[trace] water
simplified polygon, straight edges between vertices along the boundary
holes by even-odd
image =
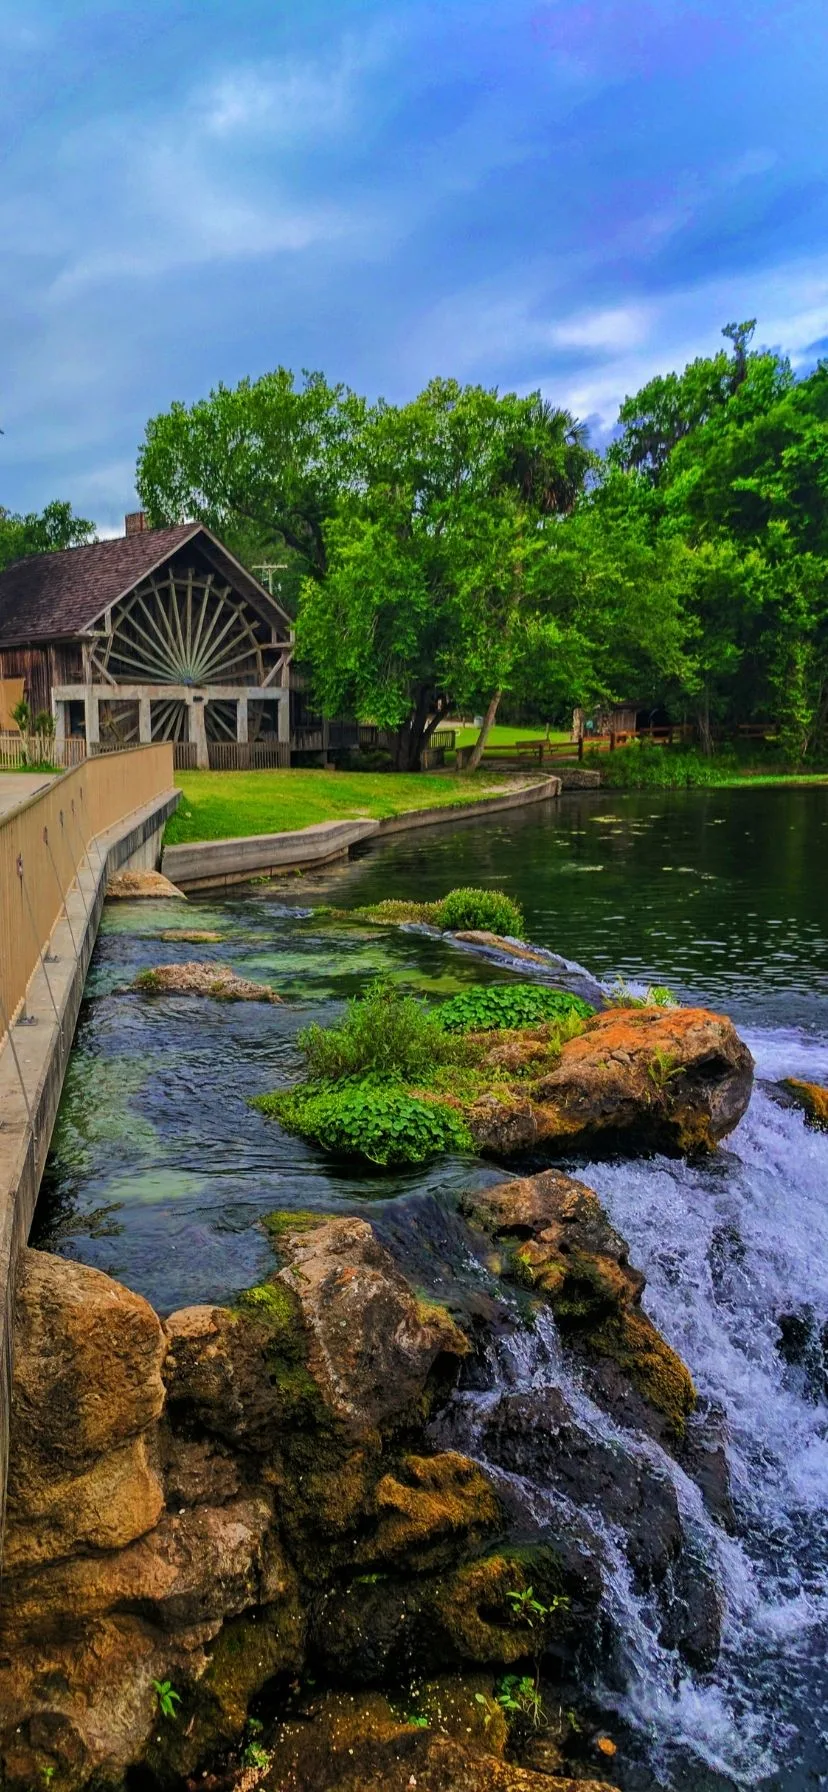
[[[405,1176],[345,1175],[246,1106],[247,1096],[292,1080],[300,1068],[295,1032],[310,1019],[327,1020],[377,970],[435,997],[504,972],[420,933],[329,927],[302,915],[311,902],[350,906],[397,894],[429,899],[462,882],[502,887],[524,903],[528,936],[610,980],[657,981],[733,1014],[755,1055],[760,1079],[792,1074],[828,1082],[828,952],[824,871],[828,841],[828,791],[816,790],[585,796],[538,815],[412,835],[274,896],[260,891],[189,905],[186,925],[219,930],[216,946],[161,945],[147,935],[183,923],[180,905],[111,906],[98,945],[37,1224],[39,1241],[97,1265],[146,1293],[163,1312],[195,1300],[225,1299],[272,1268],[258,1218],[278,1205],[366,1210],[420,1285],[485,1305],[491,1290],[466,1257],[454,1210],[459,1190],[500,1178],[492,1167],[451,1160]],[[648,1600],[636,1591],[613,1529],[591,1517],[606,1566],[606,1607],[619,1645],[602,1693],[628,1739],[621,1771],[630,1792],[657,1784],[685,1792],[800,1792],[828,1784],[827,1564],[828,1422],[819,1329],[828,1315],[828,1136],[807,1131],[798,1112],[779,1107],[760,1081],[745,1120],[713,1161],[699,1168],[660,1159],[581,1166],[648,1277],[645,1307],[690,1366],[703,1400],[725,1407],[737,1524],[732,1539],[705,1516],[693,1485],[659,1452],[683,1513],[726,1600],[722,1656],[712,1675],[690,1674],[658,1641]],[[279,988],[285,1007],[234,1006],[118,994],[140,967],[189,957],[215,958]],[[501,1354],[491,1390],[544,1376],[576,1403],[579,1420],[606,1439],[612,1431],[545,1339],[516,1333],[511,1364]],[[781,1355],[779,1318],[798,1316],[803,1344],[798,1363]],[[542,1512],[544,1487],[522,1489]],[[628,1435],[617,1447],[656,1450]]]

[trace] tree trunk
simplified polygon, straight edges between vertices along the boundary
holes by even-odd
[[[499,689],[492,694],[477,738],[466,766],[468,772],[476,771],[480,763],[489,733],[495,719],[502,693]]]
[[[440,718],[440,702],[432,700],[432,693],[427,687],[421,687],[414,710],[408,721],[399,730],[397,743],[396,770],[413,772],[421,770],[421,755],[424,747]],[[430,720],[430,712],[433,707],[436,712]]]
[[[697,710],[697,725],[700,747],[703,754],[708,757],[712,756],[713,747],[710,723],[709,698],[709,691],[706,685]]]

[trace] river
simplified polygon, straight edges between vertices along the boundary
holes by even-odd
[[[297,1029],[312,1019],[328,1020],[377,971],[430,996],[505,973],[446,943],[414,932],[334,926],[307,912],[321,902],[347,908],[389,896],[434,897],[464,882],[502,888],[523,903],[529,936],[605,979],[666,983],[685,1001],[700,1001],[732,1014],[755,1056],[759,1081],[747,1116],[714,1160],[704,1167],[654,1160],[576,1167],[594,1185],[648,1278],[645,1307],[692,1369],[702,1399],[726,1410],[738,1531],[731,1538],[691,1512],[726,1597],[724,1645],[714,1674],[694,1677],[655,1641],[646,1608],[618,1571],[608,1595],[623,1644],[602,1692],[631,1741],[628,1792],[663,1784],[684,1792],[727,1792],[738,1786],[792,1792],[828,1785],[828,1413],[821,1328],[828,1315],[828,1140],[772,1100],[761,1081],[791,1074],[828,1082],[828,792],[806,789],[571,796],[543,813],[405,836],[312,878],[188,904],[185,925],[219,932],[216,945],[158,945],[158,931],[185,924],[180,904],[108,905],[96,951],[32,1241],[101,1267],[147,1295],[162,1313],[195,1301],[226,1299],[272,1269],[272,1257],[256,1221],[275,1207],[365,1208],[420,1283],[456,1296],[462,1274],[451,1226],[454,1196],[473,1179],[498,1180],[499,1171],[457,1160],[394,1177],[344,1173],[247,1107],[247,1098],[298,1075]],[[274,983],[286,1005],[269,1009],[121,994],[140,968],[190,957],[228,962],[242,974]],[[800,1362],[791,1365],[779,1353],[779,1315],[792,1313],[812,1329]],[[498,1372],[537,1379],[560,1371],[539,1345],[530,1359]],[[678,1470],[685,1506],[694,1494]]]

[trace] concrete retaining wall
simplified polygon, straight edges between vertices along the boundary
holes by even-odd
[[[180,792],[169,791],[94,839],[77,879],[66,895],[64,909],[50,937],[46,954],[31,979],[26,994],[25,1019],[15,1024],[0,1053],[0,1401],[0,1542],[5,1498],[14,1321],[14,1285],[19,1251],[27,1240],[54,1127],[88,967],[96,939],[108,876],[118,870],[158,864],[164,824],[180,800]]]
[[[163,853],[162,871],[177,885],[187,891],[243,883],[254,877],[290,870],[310,869],[348,854],[352,846],[362,841],[427,827],[479,820],[481,816],[519,809],[558,797],[562,783],[558,777],[547,777],[529,786],[472,803],[449,805],[408,812],[379,821],[368,819],[325,823],[275,834],[168,846]]]

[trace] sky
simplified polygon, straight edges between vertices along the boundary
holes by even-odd
[[[371,396],[404,402],[436,374],[547,396],[589,421],[594,442],[606,441],[622,399],[654,374],[715,350],[725,322],[758,317],[757,344],[781,348],[804,370],[828,347],[828,9],[824,0],[264,0],[145,0],[143,5],[0,0],[0,506],[25,511],[65,498],[108,534],[135,505],[134,463],[148,417],[278,365],[318,370]]]

